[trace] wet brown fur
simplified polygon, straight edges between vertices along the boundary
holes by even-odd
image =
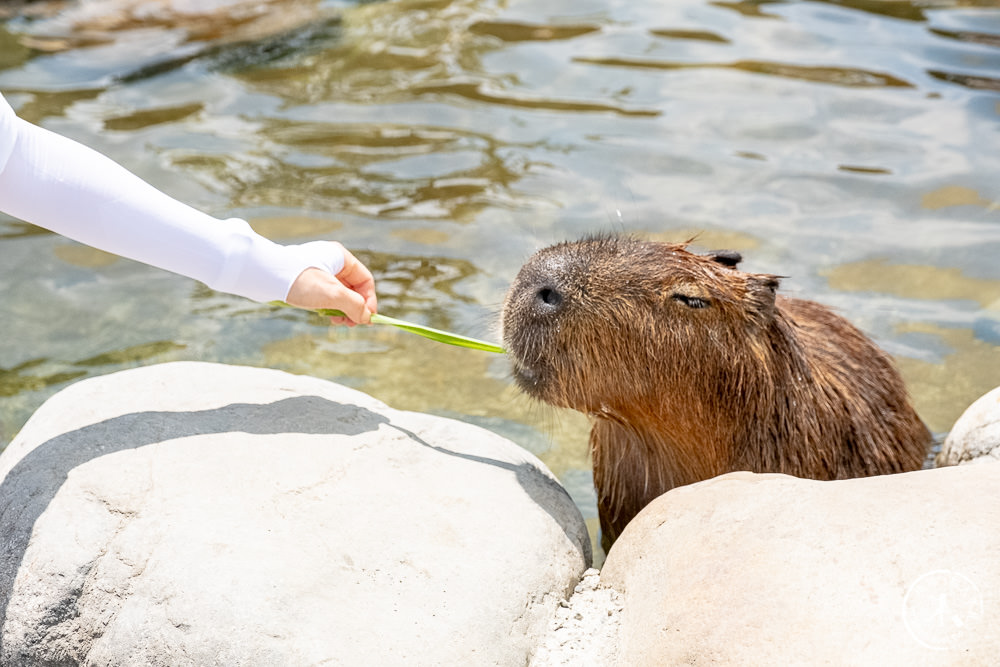
[[[504,338],[518,384],[530,395],[555,405],[577,409],[593,417],[590,442],[604,542],[609,545],[646,504],[667,490],[735,470],[784,473],[814,479],[836,479],[902,472],[921,468],[932,437],[909,402],[903,382],[888,356],[849,322],[820,304],[776,295],[778,277],[739,271],[737,253],[693,254],[682,244],[646,242],[629,238],[603,237],[552,246],[537,253],[520,271],[506,298],[503,315]]]

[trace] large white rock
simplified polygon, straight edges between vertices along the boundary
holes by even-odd
[[[611,549],[601,575],[601,583],[618,591],[623,601],[618,657],[620,665],[996,665],[1000,659],[1000,464],[946,468],[875,478],[820,482],[782,476],[735,473],[667,492],[638,514]]]
[[[363,394],[325,381],[273,371],[199,363],[176,363],[128,371],[79,382],[46,401],[0,458],[0,618],[3,665],[255,665],[524,664],[561,599],[573,589],[590,560],[587,528],[566,492],[532,455],[492,433],[455,421],[393,410]]]
[[[955,465],[973,462],[979,463],[1000,461],[1000,386],[975,401],[958,419],[946,439],[936,459],[936,465],[940,466]]]

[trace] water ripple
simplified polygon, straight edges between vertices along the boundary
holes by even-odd
[[[622,67],[638,69],[672,70],[727,69],[812,82],[851,87],[879,87],[914,88],[913,84],[891,74],[854,68],[826,66],[807,66],[776,62],[744,60],[727,63],[691,63],[612,57],[599,58],[578,56],[574,58],[575,62],[614,67]]]
[[[488,104],[521,108],[554,111],[562,111],[592,113],[612,113],[624,116],[645,117],[655,117],[660,115],[661,111],[650,109],[628,109],[608,104],[567,100],[558,100],[507,95],[493,92],[487,92],[482,84],[455,82],[453,83],[429,84],[416,87],[413,92],[423,95],[450,95]]]

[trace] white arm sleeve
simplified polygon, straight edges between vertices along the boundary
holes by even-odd
[[[279,245],[255,233],[245,221],[238,219],[219,220],[167,196],[105,156],[78,143],[19,119],[0,95],[0,210],[88,245],[199,280],[212,288],[263,302],[284,300],[294,280],[305,268],[316,267],[336,275],[344,267],[344,256],[338,245],[323,241],[289,246]]]

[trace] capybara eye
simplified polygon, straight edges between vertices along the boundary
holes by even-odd
[[[699,309],[702,308],[707,308],[711,303],[706,299],[699,297],[692,296],[679,293],[674,293],[672,298],[691,308]]]
[[[553,308],[557,307],[562,303],[563,299],[562,295],[556,290],[550,287],[542,287],[537,294],[539,300],[546,305]]]

